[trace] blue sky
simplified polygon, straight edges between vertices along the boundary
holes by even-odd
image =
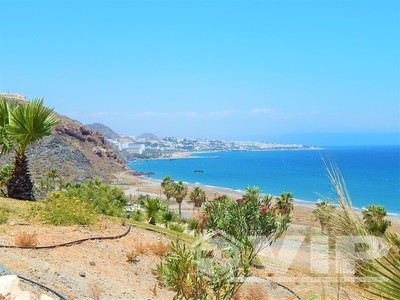
[[[325,145],[358,144],[400,144],[400,1],[336,0],[303,1],[299,0],[265,1],[206,0],[78,1],[34,1],[0,0],[0,91],[25,94],[28,98],[44,98],[46,105],[83,123],[100,122],[125,135],[138,135],[144,132],[152,132],[159,136],[186,136],[203,138],[246,140],[260,140]]]

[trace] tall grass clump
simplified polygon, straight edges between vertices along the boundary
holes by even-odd
[[[381,216],[386,214],[381,208],[377,209],[372,209],[374,212],[379,211],[379,219],[385,223],[383,226],[377,225],[375,221],[371,223],[371,219],[365,216],[372,211],[364,213],[364,220],[352,210],[351,200],[344,179],[339,169],[328,155],[328,159],[324,161],[329,178],[337,195],[339,207],[333,215],[330,226],[331,229],[329,233],[332,238],[339,236],[348,236],[347,242],[337,244],[336,251],[339,251],[342,256],[352,262],[356,262],[355,271],[354,275],[358,277],[362,283],[363,289],[372,297],[378,297],[379,299],[394,300],[400,299],[400,237],[395,233],[386,230],[389,225]],[[358,256],[359,252],[363,253],[368,246],[366,245],[372,245],[382,255],[372,256],[367,260],[363,257]],[[382,239],[387,245],[382,245]],[[354,249],[358,251],[349,251],[349,249]],[[385,230],[380,230],[384,227]]]

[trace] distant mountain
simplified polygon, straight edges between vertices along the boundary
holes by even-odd
[[[94,131],[97,131],[103,134],[106,138],[111,139],[117,139],[121,137],[120,135],[116,133],[110,128],[103,124],[99,123],[95,123],[91,124],[87,124],[84,126],[88,127]]]
[[[137,136],[137,138],[150,139],[158,139],[158,137],[152,133],[144,133],[139,136]]]
[[[27,155],[29,162],[29,167],[34,181],[38,183],[41,177],[45,175],[50,169],[56,169],[64,179],[78,181],[97,177],[104,180],[111,181],[117,179],[113,174],[129,170],[124,161],[114,150],[100,131],[95,132],[90,128],[83,125],[77,121],[54,112],[60,122],[57,126],[53,128],[53,134],[44,138],[33,144],[28,148]],[[11,102],[24,103],[23,99],[19,98],[14,95],[0,94],[0,96]],[[9,154],[1,157],[0,167],[7,163],[12,163],[13,159],[13,155]]]

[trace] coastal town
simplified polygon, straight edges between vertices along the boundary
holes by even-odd
[[[299,144],[284,144],[264,142],[244,141],[230,141],[220,140],[198,139],[183,137],[170,137],[158,138],[153,135],[141,137],[123,137],[108,140],[113,144],[116,145],[128,160],[148,158],[166,158],[171,157],[178,152],[203,152],[226,151],[256,151],[279,150],[313,150],[318,149],[312,146],[306,146]]]

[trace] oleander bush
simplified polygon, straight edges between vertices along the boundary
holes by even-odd
[[[188,230],[194,232],[195,236],[197,236],[201,234],[203,230],[202,229],[200,226],[201,222],[201,220],[196,218],[189,218],[188,221]]]
[[[286,231],[291,220],[291,210],[281,210],[272,205],[271,197],[261,197],[258,188],[247,188],[245,193],[241,199],[233,200],[226,197],[219,197],[210,202],[205,203],[203,213],[199,227],[204,230],[209,238],[201,243],[191,247],[178,241],[171,244],[171,253],[165,254],[165,261],[157,265],[156,276],[161,283],[176,293],[175,299],[232,299],[246,278],[250,276],[250,267],[255,261],[259,252],[265,247],[269,246]],[[189,220],[188,226],[194,230],[198,227],[193,220]]]

